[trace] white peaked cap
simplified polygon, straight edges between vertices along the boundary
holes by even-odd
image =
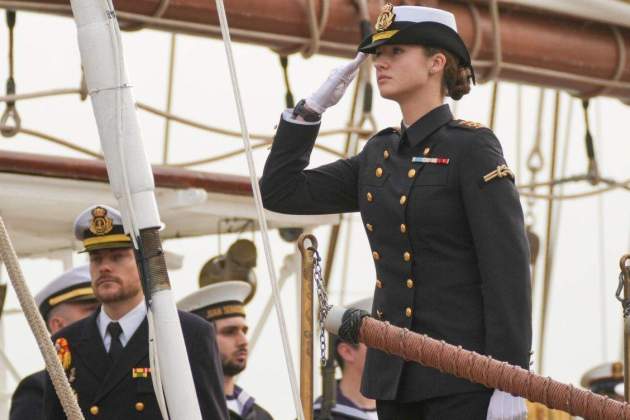
[[[418,6],[396,6],[392,9],[395,16],[395,22],[403,22],[403,21],[416,23],[425,22],[436,22],[447,26],[457,32],[457,27],[455,17],[452,13],[444,10],[434,8]]]
[[[66,302],[81,300],[96,300],[91,285],[91,279],[88,265],[82,265],[65,272],[53,280],[35,295],[35,300],[44,318],[50,310],[57,305]]]
[[[177,303],[178,309],[189,312],[195,312],[203,310],[210,307],[220,306],[229,303],[236,303],[242,306],[246,298],[251,291],[252,287],[249,283],[244,281],[230,280],[208,285],[186,296]],[[203,316],[207,318],[214,318],[215,316]],[[229,313],[223,313],[222,315],[229,315]],[[234,312],[235,315],[241,314]]]

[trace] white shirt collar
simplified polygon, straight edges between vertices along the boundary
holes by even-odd
[[[122,329],[122,333],[120,336],[120,341],[124,348],[146,316],[147,310],[144,298],[139,304],[117,321],[120,325]],[[101,306],[97,320],[98,328],[106,350],[108,352],[111,342],[111,337],[107,331],[107,327],[110,322],[114,322],[105,312]]]

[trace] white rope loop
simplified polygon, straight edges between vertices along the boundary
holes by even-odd
[[[223,0],[215,0],[230,73],[234,97],[236,104],[248,166],[258,221],[261,233],[274,302],[284,350],[285,362],[287,366],[293,400],[298,419],[304,420],[304,414],[300,401],[298,384],[289,342],[285,319],[280,296],[268,233],[268,229],[263,207],[261,194],[258,182],[244,110],[242,102],[232,49],[228,23]]]

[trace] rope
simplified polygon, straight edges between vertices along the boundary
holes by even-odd
[[[20,267],[19,262],[2,218],[0,216],[0,259],[4,262],[12,284],[24,313],[26,319],[34,335],[44,359],[48,372],[65,414],[71,420],[84,419],[78,403],[51,341],[49,333],[27,285]]]
[[[589,106],[589,100],[585,98],[582,103],[584,117],[585,129],[585,142],[586,150],[588,161],[588,166],[587,173],[591,178],[591,185],[597,185],[599,178],[599,173],[598,166],[595,154],[593,139],[590,126],[588,110]]]
[[[615,39],[617,46],[618,57],[617,62],[617,66],[613,75],[610,80],[616,81],[620,80],[623,74],[626,64],[627,57],[625,41],[619,30],[616,26],[608,25]],[[596,89],[591,92],[581,95],[584,99],[597,96],[604,95],[610,90],[610,86],[603,86]]]
[[[275,51],[282,56],[287,56],[296,52],[301,52],[304,58],[308,58],[317,53],[322,45],[321,35],[324,31],[327,24],[330,12],[330,0],[321,0],[320,22],[318,23],[315,4],[315,0],[302,0],[302,5],[306,14],[309,33],[309,38],[303,42],[299,43],[297,47],[293,46],[275,49]]]
[[[202,130],[231,137],[240,138],[242,134],[238,131],[225,129],[207,125],[170,113],[163,111],[141,102],[137,102],[136,104],[139,109],[170,119],[182,124]],[[354,133],[358,134],[362,137],[367,138],[373,134],[372,130],[363,129],[359,127],[349,127],[337,129],[324,130],[319,133],[317,137],[326,137],[341,134]],[[261,140],[269,142],[273,142],[273,135],[250,133],[250,139],[257,140]]]
[[[543,271],[543,285],[542,298],[541,317],[539,335],[538,358],[538,371],[542,373],[544,368],[544,348],[547,319],[547,311],[551,286],[553,266],[554,250],[552,247],[552,227],[554,223],[553,216],[554,201],[548,199],[546,232],[545,239],[545,255]],[[555,175],[560,115],[560,92],[556,90],[555,97],[553,132],[551,146],[550,176],[552,179]],[[549,185],[549,195],[553,195],[555,184]]]
[[[494,80],[498,78],[502,67],[502,47],[500,27],[500,15],[498,3],[498,0],[491,0],[489,5],[492,22],[494,55],[494,59],[492,67],[486,77],[486,80]]]
[[[279,56],[279,58],[281,65],[283,77],[286,92],[285,97],[285,104],[286,108],[293,108],[295,105],[294,97],[291,88],[288,72],[288,56]]]
[[[630,179],[624,182],[626,183],[621,183],[618,185],[614,185],[596,190],[592,191],[585,192],[573,194],[557,195],[551,195],[539,194],[524,192],[520,192],[521,196],[545,200],[569,200],[582,198],[595,196],[601,194],[606,193],[619,188],[630,188]]]
[[[481,24],[481,17],[478,9],[474,3],[470,2],[467,3],[473,22],[474,33],[473,44],[470,50],[470,54],[471,60],[476,59],[478,55],[481,48],[482,42],[482,36],[483,36]]]
[[[102,160],[104,156],[98,153],[69,142],[65,140],[38,131],[25,128],[21,127],[19,131],[21,133],[42,139],[67,148],[80,153],[85,154],[94,158]]]
[[[66,88],[64,89],[57,89],[47,90],[29,93],[23,94],[12,94],[8,95],[0,96],[0,102],[16,102],[22,100],[33,99],[45,97],[58,96],[70,94],[79,94],[83,91],[81,89],[73,88]]]
[[[14,77],[14,30],[16,18],[16,14],[15,10],[7,10],[6,14],[7,24],[9,35],[9,51],[8,55],[9,67],[9,75],[6,82],[6,91],[7,95],[11,95],[15,94],[16,88]],[[19,132],[21,125],[21,118],[15,106],[15,101],[7,101],[5,110],[0,120],[0,134],[5,137],[13,137]]]
[[[498,99],[499,84],[498,80],[494,80],[491,101],[491,105],[489,119],[489,123],[488,125],[491,130],[495,130],[496,114],[496,107]]]
[[[246,155],[257,215],[262,238],[270,282],[274,299],[277,318],[284,351],[285,362],[287,366],[294,406],[299,420],[304,420],[304,415],[300,401],[297,379],[290,348],[288,334],[276,275],[268,233],[267,221],[265,217],[261,194],[255,168],[248,129],[245,118],[236,69],[231,46],[231,41],[225,8],[222,0],[215,0],[217,8],[223,40],[231,78],[234,98],[238,114],[242,135],[243,142],[246,150]]]
[[[530,401],[542,403],[550,408],[562,410],[576,416],[602,420],[630,420],[630,405],[589,391],[575,388],[571,385],[558,382],[548,377],[546,378],[517,366],[512,365],[446,343],[366,316],[360,324],[359,340],[368,346],[425,366],[496,389],[526,398]]]
[[[500,70],[511,70],[525,73],[531,76],[540,76],[554,78],[564,81],[571,81],[619,89],[630,89],[630,82],[618,81],[595,77],[584,76],[579,74],[540,68],[502,61]],[[155,18],[135,13],[118,11],[116,16],[126,20],[143,22],[155,29],[180,32],[189,32],[201,35],[216,36],[220,34],[220,28],[215,25],[194,23],[162,18]],[[275,43],[279,42],[302,45],[310,42],[309,38],[297,36],[274,34],[237,28],[231,28],[231,35],[247,38],[259,43]],[[0,8],[51,13],[70,15],[71,11],[70,6],[63,4],[44,4],[26,1],[18,1],[0,0]],[[319,47],[337,51],[340,54],[345,53],[351,55],[355,53],[355,46],[343,43],[328,41],[319,39]],[[474,60],[472,65],[476,68],[492,67],[496,64],[492,61]]]
[[[121,25],[119,21],[119,29],[127,31],[137,31],[145,28],[146,24],[142,23],[135,22],[125,22]],[[153,18],[161,18],[168,8],[169,6],[170,0],[161,0],[153,14]]]
[[[175,63],[176,43],[176,34],[171,34],[168,75],[167,90],[167,95],[166,112],[171,114],[172,107],[173,85]],[[163,156],[163,164],[167,164],[168,162],[170,138],[170,126],[171,120],[167,118],[165,122],[164,133]]]
[[[6,355],[6,354],[3,349],[0,349],[0,359],[2,360],[2,364],[7,368],[9,372],[16,382],[20,382],[22,378],[17,370]]]

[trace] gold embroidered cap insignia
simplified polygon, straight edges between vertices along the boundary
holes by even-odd
[[[383,7],[381,12],[378,17],[375,26],[376,32],[381,32],[387,29],[393,22],[395,18],[395,14],[393,12],[393,5],[390,3],[386,3]]]
[[[107,209],[100,207],[96,207],[91,212],[93,217],[90,225],[89,229],[94,235],[98,235],[100,236],[105,235],[112,231],[113,227],[113,220],[109,217],[107,217]]]

